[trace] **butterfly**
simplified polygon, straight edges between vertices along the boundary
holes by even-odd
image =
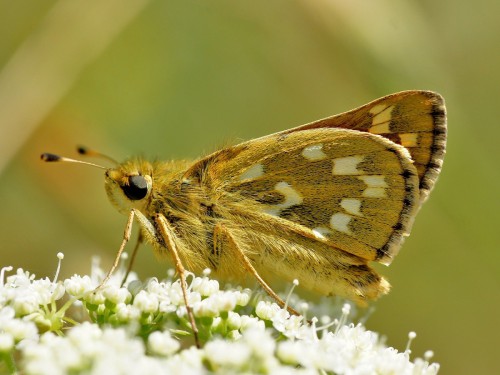
[[[132,158],[105,170],[105,189],[112,204],[128,217],[124,238],[111,273],[116,267],[120,255],[130,237],[133,221],[139,224],[142,239],[151,244],[158,255],[171,256],[181,280],[186,306],[195,336],[197,331],[194,316],[187,299],[186,269],[196,273],[208,268],[221,278],[240,279],[250,275],[283,307],[285,302],[273,291],[267,280],[276,277],[285,280],[298,279],[301,288],[322,294],[342,296],[361,304],[388,293],[390,284],[370,266],[371,261],[389,265],[398,252],[405,237],[409,235],[416,213],[429,195],[441,170],[446,146],[446,112],[443,98],[439,94],[428,91],[404,91],[381,98],[351,111],[222,149],[195,161],[149,161],[143,158]],[[74,161],[52,154],[42,154],[45,161]]]

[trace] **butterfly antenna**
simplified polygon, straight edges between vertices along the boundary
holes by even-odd
[[[77,152],[82,155],[86,156],[97,157],[105,159],[111,162],[116,165],[120,164],[117,161],[111,157],[107,155],[94,150],[88,148],[84,146],[78,146],[77,148]]]
[[[78,160],[65,157],[50,153],[43,153],[41,156],[41,160],[42,160],[46,162],[67,162],[81,164],[89,165],[95,167],[107,170],[108,168],[105,167],[100,165],[88,162]]]

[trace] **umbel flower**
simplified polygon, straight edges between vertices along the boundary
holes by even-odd
[[[210,278],[208,269],[201,277],[189,275],[188,299],[193,309],[203,346],[198,350],[194,344],[179,281],[174,279],[172,271],[162,282],[154,278],[142,282],[133,274],[120,286],[124,271],[123,266],[104,288],[95,290],[105,274],[95,261],[90,275],[75,275],[65,280],[39,279],[21,268],[11,275],[12,267],[3,267],[0,274],[0,373],[45,374],[55,375],[60,374],[219,374],[236,373],[259,374],[437,374],[439,364],[429,362],[433,352],[426,352],[423,358],[410,359],[409,344],[403,353],[384,345],[377,333],[367,330],[363,325],[350,322],[351,308],[349,304],[340,305],[336,319],[326,316],[314,317],[315,311],[336,310],[331,301],[321,304],[302,303],[290,292],[287,300],[294,300],[294,306],[300,306],[303,313],[313,317],[308,318],[293,316],[261,294],[247,289],[229,287],[222,289],[217,281]],[[409,342],[416,336],[410,333]],[[59,267],[63,256],[59,254]]]

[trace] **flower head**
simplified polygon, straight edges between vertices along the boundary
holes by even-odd
[[[308,321],[302,317],[293,315],[270,300],[253,298],[250,289],[221,289],[218,282],[209,278],[208,271],[199,277],[190,274],[187,293],[188,302],[193,309],[203,348],[199,350],[193,346],[191,327],[187,318],[185,303],[179,281],[150,279],[146,282],[134,280],[121,287],[116,283],[110,283],[96,290],[98,276],[104,274],[94,263],[93,276],[73,276],[63,281],[40,279],[21,269],[4,279],[5,267],[0,277],[0,358],[21,358],[18,367],[25,374],[106,373],[166,374],[171,373],[241,373],[312,374],[323,373],[350,374],[359,373],[432,375],[437,373],[439,365],[430,363],[432,352],[426,352],[424,358],[411,361],[409,346],[402,352],[386,347],[381,341],[378,334],[368,330],[361,324],[352,324],[351,305],[339,306],[337,315],[320,319],[313,317]],[[303,302],[300,309],[311,314],[334,310],[321,305]],[[76,313],[75,317],[67,315],[71,306]],[[290,293],[286,301],[298,299]],[[412,340],[416,337],[412,332],[408,338]],[[324,325],[317,328],[318,320]]]

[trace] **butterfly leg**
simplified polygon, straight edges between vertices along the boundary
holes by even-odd
[[[299,316],[302,315],[291,307],[277,295],[274,291],[261,277],[253,266],[249,258],[244,253],[238,245],[236,241],[227,228],[226,228],[221,224],[217,224],[214,229],[214,247],[223,244],[230,248],[240,260],[247,271],[251,273],[262,287],[282,308],[286,308],[291,314]]]
[[[121,287],[124,285],[132,269],[138,250],[140,246],[143,242],[144,241],[144,237],[142,231],[139,231],[138,238],[135,246],[131,256],[127,270],[122,280]]]
[[[187,285],[185,275],[185,269],[178,254],[177,247],[174,241],[175,234],[173,229],[165,217],[161,214],[156,214],[155,218],[155,222],[167,248],[172,255],[176,269],[179,276],[185,304],[189,320],[192,328],[195,341],[197,347],[201,348],[199,341],[198,334],[198,330],[194,319],[194,315],[187,299]]]
[[[131,210],[128,218],[124,233],[123,239],[119,249],[116,255],[115,260],[111,268],[108,272],[106,276],[102,281],[96,288],[95,290],[99,289],[107,283],[118,266],[121,256],[126,245],[130,238],[134,216],[135,216],[135,210]]]

